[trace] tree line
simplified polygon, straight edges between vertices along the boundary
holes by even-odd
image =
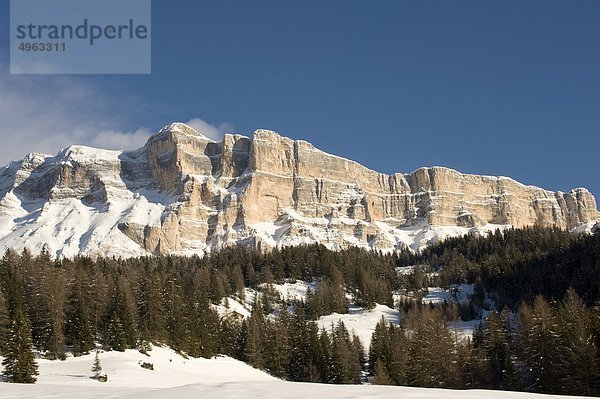
[[[573,289],[569,289],[561,301],[550,302],[540,295],[530,304],[523,302],[517,312],[510,312],[507,307],[501,312],[491,311],[484,322],[476,327],[472,339],[451,328],[448,315],[441,306],[414,306],[403,318],[400,326],[390,324],[382,319],[377,325],[373,334],[369,354],[369,364],[376,384],[388,384],[442,388],[515,390],[544,393],[598,396],[600,391],[600,307],[587,307]]]
[[[64,359],[68,351],[77,357],[101,345],[108,350],[151,349],[151,344],[166,345],[188,356],[229,355],[289,380],[340,383],[359,383],[369,373],[377,383],[464,388],[480,387],[562,393],[576,385],[588,387],[582,394],[597,393],[597,373],[581,374],[564,370],[598,370],[600,274],[600,234],[575,236],[557,229],[528,228],[494,233],[486,237],[468,236],[450,239],[417,253],[406,251],[389,254],[355,248],[334,252],[320,245],[284,248],[262,253],[234,246],[204,257],[151,257],[128,259],[77,257],[73,259],[53,259],[45,253],[35,256],[26,251],[19,254],[7,250],[0,262],[0,354],[5,355],[4,370],[10,381],[33,382],[37,372],[32,349],[50,359]],[[368,309],[378,303],[399,307],[402,312],[402,326],[380,324],[376,328],[368,358],[358,339],[342,324],[320,330],[313,321],[323,314],[347,312],[350,301]],[[464,304],[421,305],[418,294],[431,285],[449,286],[460,283],[474,283],[476,293]],[[245,302],[249,287],[258,292],[249,318],[221,316],[214,307],[230,297]],[[305,301],[281,300],[270,285],[296,279],[315,282]],[[503,313],[491,312],[471,340],[460,339],[447,325],[458,318],[468,320],[490,310],[490,303]],[[410,274],[398,273],[397,267],[417,265]],[[405,293],[409,299],[393,304],[394,293]],[[543,361],[560,359],[558,369]],[[560,353],[551,351],[557,348],[570,348]],[[579,359],[585,347],[586,361]]]

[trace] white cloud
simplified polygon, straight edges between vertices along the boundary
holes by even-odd
[[[88,145],[101,148],[130,150],[141,147],[153,131],[145,125],[145,121],[132,121],[130,110],[146,107],[142,100],[112,96],[100,88],[88,84],[83,80],[61,76],[9,75],[6,67],[0,64],[0,162],[1,166],[13,160],[23,158],[26,154],[32,152],[57,153],[60,149],[73,144]],[[192,118],[188,124],[211,139],[220,140],[225,132],[233,129],[227,122],[216,127],[199,118]],[[173,121],[165,121],[166,125]]]
[[[107,130],[99,132],[88,141],[91,146],[106,149],[110,149],[131,150],[139,148],[145,144],[149,136],[152,134],[150,130],[146,128],[139,128],[132,132],[126,132],[114,130]]]
[[[199,118],[194,118],[185,123],[206,137],[216,141],[218,141],[222,139],[225,133],[229,133],[233,132],[233,126],[229,123],[225,123],[215,126]]]

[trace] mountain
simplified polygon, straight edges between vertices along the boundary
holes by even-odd
[[[0,250],[26,248],[36,253],[44,249],[57,256],[98,255],[125,257],[152,254],[202,254],[237,242],[260,250],[275,246],[320,242],[334,249],[352,245],[387,250],[409,246],[416,249],[450,235],[484,232],[500,228],[540,225],[582,231],[591,229],[600,217],[593,194],[581,188],[566,193],[549,191],[519,183],[509,178],[463,174],[444,167],[422,168],[408,174],[382,174],[349,160],[320,151],[308,142],[290,139],[268,130],[256,130],[252,139],[239,135],[226,135],[221,142],[213,142],[185,124],[173,123],[149,138],[145,146],[133,152],[112,151],[72,145],[53,156],[35,153],[4,167],[0,173]]]

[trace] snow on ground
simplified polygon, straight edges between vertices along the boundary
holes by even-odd
[[[452,285],[449,290],[438,287],[428,287],[428,293],[423,297],[422,302],[425,304],[440,304],[445,302],[450,303],[460,303],[467,300],[473,295],[474,289],[474,284],[461,284],[459,285]]]
[[[237,360],[225,357],[209,359],[183,358],[167,348],[155,348],[146,356],[134,350],[122,352],[101,352],[100,357],[103,370],[108,376],[108,382],[101,383],[90,378],[94,354],[76,358],[70,357],[64,361],[39,360],[40,375],[36,384],[11,384],[0,381],[0,396],[4,399],[85,399],[92,398],[109,399],[160,399],[167,398],[190,399],[229,399],[236,398],[259,399],[304,399],[308,398],[351,399],[365,398],[376,399],[400,398],[407,399],[476,399],[523,399],[528,398],[551,399],[566,399],[575,397],[478,390],[466,391],[366,385],[332,385],[289,382],[278,380]],[[154,370],[148,370],[139,366],[141,362],[153,363]]]
[[[279,294],[282,300],[299,300],[303,301],[306,300],[308,289],[314,291],[316,284],[307,282],[301,280],[297,280],[294,282],[288,282],[281,284],[272,284],[272,286]]]
[[[476,327],[482,323],[483,319],[477,319],[473,320],[465,321],[459,320],[448,322],[448,326],[451,331],[457,333],[459,337],[466,338],[472,338],[474,332]],[[485,315],[484,319],[487,317]]]
[[[410,266],[397,267],[395,268],[397,273],[400,275],[406,275],[411,274],[414,270],[416,266],[414,265]]]
[[[258,292],[251,288],[244,288],[244,296],[243,300],[236,295],[224,298],[219,305],[212,305],[219,314],[221,316],[227,316],[236,313],[243,317],[250,317],[253,305]]]
[[[320,317],[317,323],[320,328],[330,329],[332,324],[336,324],[341,320],[349,331],[356,333],[367,352],[371,341],[371,337],[376,325],[380,320],[382,316],[390,323],[398,325],[400,322],[400,316],[399,311],[391,308],[385,305],[381,305],[377,304],[373,309],[368,310],[358,307],[350,307],[348,314],[342,314],[334,313],[330,315]]]
[[[313,243],[320,243],[333,250],[338,250],[349,245],[369,249],[376,241],[370,242],[364,241],[351,234],[343,233],[349,226],[353,227],[363,222],[347,217],[331,217],[309,218],[290,208],[286,208],[283,215],[276,221],[256,223],[250,226],[254,234],[273,247],[294,246]],[[387,221],[378,221],[374,223],[386,244],[377,249],[387,252],[407,247],[415,251],[419,250],[448,238],[469,234],[476,234],[485,235],[498,229],[504,230],[512,226],[504,225],[488,224],[484,226],[471,228],[456,226],[431,226],[425,221],[411,225],[404,225],[395,220]],[[292,230],[296,231],[293,235],[289,234]]]

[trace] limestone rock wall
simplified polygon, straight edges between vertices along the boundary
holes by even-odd
[[[470,229],[494,225],[530,226],[539,225],[573,229],[600,218],[594,196],[583,188],[566,193],[549,191],[519,183],[509,178],[465,174],[443,167],[422,168],[408,174],[382,174],[349,160],[320,151],[308,142],[289,139],[269,130],[257,130],[251,138],[226,134],[221,142],[214,142],[185,125],[177,123],[167,126],[150,138],[144,147],[134,152],[105,151],[76,146],[64,150],[55,157],[34,154],[22,161],[7,166],[0,176],[0,215],[29,213],[26,202],[44,201],[48,204],[67,204],[74,199],[115,219],[113,227],[147,253],[199,253],[238,243],[259,247],[319,241],[336,248],[358,245],[381,249],[399,248],[404,232],[418,226],[452,226]],[[118,206],[124,209],[112,217],[109,210]]]

